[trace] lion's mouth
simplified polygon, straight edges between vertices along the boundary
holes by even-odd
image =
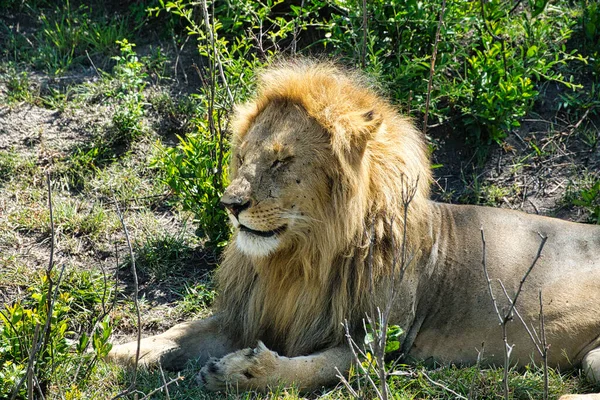
[[[272,237],[276,235],[281,233],[287,229],[287,225],[283,225],[278,228],[268,231],[260,231],[252,229],[240,224],[239,229],[244,232],[250,233],[257,236],[264,237]]]

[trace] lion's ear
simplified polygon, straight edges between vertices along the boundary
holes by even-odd
[[[360,130],[359,135],[363,136],[363,140],[367,141],[374,138],[377,130],[380,126],[382,122],[382,116],[374,110],[369,111],[361,114],[360,121],[356,121],[356,129]]]
[[[382,116],[374,110],[364,112],[359,112],[347,113],[339,119],[335,127],[335,131],[332,138],[332,144],[334,151],[344,158],[351,164],[359,163],[362,158],[368,142],[374,138],[382,122]]]

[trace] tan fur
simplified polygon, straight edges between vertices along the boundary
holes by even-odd
[[[476,362],[481,344],[485,342],[484,364],[502,364],[501,334],[481,266],[482,254],[480,228],[486,233],[488,268],[500,307],[507,305],[497,281],[501,281],[512,296],[539,246],[539,233],[549,237],[542,257],[524,286],[517,308],[529,324],[537,320],[539,289],[544,291],[547,334],[551,346],[550,365],[564,367],[581,365],[592,379],[600,374],[597,348],[600,344],[600,227],[582,225],[505,210],[433,203],[428,200],[431,177],[425,140],[407,119],[403,118],[358,75],[330,64],[299,59],[275,65],[259,75],[258,93],[252,101],[235,109],[231,183],[222,198],[236,230],[215,278],[220,292],[213,318],[177,326],[163,334],[142,340],[143,361],[177,367],[187,359],[196,358],[205,364],[198,378],[209,389],[220,390],[231,384],[240,389],[265,389],[274,384],[292,385],[311,390],[336,381],[336,369],[347,371],[352,360],[341,323],[347,320],[355,337],[362,335],[362,319],[376,307],[392,304],[391,322],[404,329],[402,352],[408,358],[467,364]],[[514,346],[512,362],[521,365],[539,358],[522,324],[510,323],[509,336]],[[109,357],[130,363],[136,345],[131,343],[114,348]],[[400,272],[399,263],[402,253],[411,261]],[[412,200],[406,210],[403,205],[409,196]]]
[[[251,345],[259,339],[291,356],[305,354],[312,349],[323,348],[343,343],[344,337],[341,322],[347,319],[358,323],[369,309],[370,292],[366,260],[369,248],[368,237],[372,224],[375,231],[373,274],[375,281],[390,275],[392,266],[388,235],[394,234],[396,243],[402,243],[403,221],[399,217],[391,227],[391,218],[403,214],[401,196],[406,184],[413,182],[418,185],[418,191],[409,209],[409,238],[421,237],[426,226],[420,222],[427,211],[430,177],[426,148],[420,135],[407,120],[400,117],[367,86],[359,86],[360,76],[344,73],[330,64],[314,64],[306,62],[272,68],[259,77],[259,95],[254,101],[239,108],[234,119],[234,144],[242,144],[251,126],[268,107],[275,107],[281,110],[299,105],[301,118],[312,119],[304,136],[331,135],[323,144],[325,152],[333,151],[336,157],[330,157],[324,174],[334,179],[333,188],[312,182],[302,182],[314,190],[310,194],[320,200],[306,206],[300,201],[294,202],[311,218],[298,226],[286,247],[271,257],[254,260],[244,254],[235,246],[230,246],[216,277],[222,293],[218,308],[223,310],[227,327],[241,327],[245,345]],[[260,121],[268,136],[280,113],[272,112]],[[294,177],[311,177],[311,165],[299,165],[294,171]],[[294,197],[305,189],[292,183],[287,196]],[[236,177],[239,165],[234,161],[231,174]]]

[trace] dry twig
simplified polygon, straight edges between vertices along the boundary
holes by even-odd
[[[134,360],[133,377],[132,381],[129,387],[111,399],[113,400],[120,398],[130,393],[135,389],[137,381],[138,365],[140,356],[141,344],[141,317],[138,299],[139,291],[139,285],[135,261],[135,257],[130,239],[129,233],[119,206],[117,199],[113,195],[113,200],[116,207],[116,211],[124,231],[126,240],[130,255],[132,276],[134,280],[134,306],[136,311],[137,327],[137,342],[136,355]]]
[[[167,390],[167,387],[172,384],[183,380],[185,378],[182,376],[176,376],[178,377],[174,378],[169,381],[164,383],[162,386],[155,389],[150,392],[140,399],[141,400],[145,400],[149,399],[156,393],[164,389]],[[168,390],[167,393],[167,398],[169,398],[168,395]]]
[[[487,270],[486,251],[486,242],[483,227],[481,227],[482,253],[482,265],[489,293],[491,299],[502,330],[503,347],[504,353],[504,371],[503,384],[504,398],[508,400],[509,396],[508,378],[508,374],[510,366],[510,355],[515,345],[508,345],[507,326],[508,322],[512,319],[513,314],[520,316],[516,310],[516,303],[521,292],[525,281],[533,269],[540,257],[548,237],[538,234],[542,239],[536,255],[533,261],[521,279],[517,290],[512,298],[508,294],[502,282],[498,280],[509,302],[509,307],[503,314],[499,310],[498,304],[493,292],[491,281]],[[531,334],[525,325],[527,331]]]
[[[28,364],[26,372],[14,389],[11,396],[11,400],[15,399],[23,383],[27,380],[28,384],[28,399],[33,399],[33,386],[37,387],[40,395],[43,399],[48,382],[44,381],[40,384],[35,376],[35,359],[40,350],[44,353],[50,341],[50,337],[52,317],[55,302],[58,295],[58,290],[65,268],[64,264],[62,268],[54,289],[52,277],[52,272],[54,265],[55,237],[55,231],[53,215],[51,181],[49,172],[46,176],[50,224],[50,253],[48,266],[46,270],[46,277],[48,284],[46,310],[46,319],[43,330],[39,332],[40,324],[36,325],[34,336],[29,354]]]
[[[423,134],[425,135],[427,130],[428,118],[429,111],[433,77],[435,69],[435,64],[437,56],[438,46],[440,38],[440,33],[443,22],[443,18],[445,10],[446,2],[445,0],[442,0],[442,4],[441,8],[438,22],[438,26],[436,32],[430,67],[430,72],[429,76],[425,111],[423,127]]]

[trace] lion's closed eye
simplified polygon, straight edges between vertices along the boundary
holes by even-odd
[[[283,167],[289,165],[292,161],[294,157],[293,156],[289,156],[280,159],[276,159],[272,164],[270,168],[273,170],[282,168]]]

